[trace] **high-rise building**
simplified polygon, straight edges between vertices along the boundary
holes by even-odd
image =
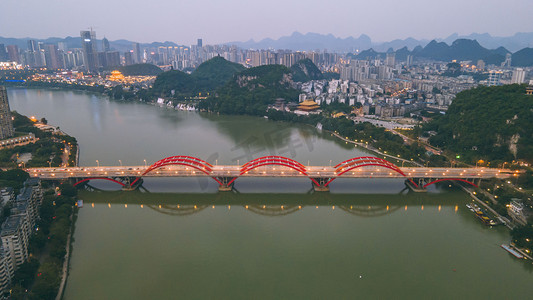
[[[133,53],[129,51],[124,53],[124,64],[127,65],[132,65],[133,63]]]
[[[203,41],[200,37],[198,40],[197,38],[197,46],[198,48],[202,48],[203,46]]]
[[[502,75],[502,71],[494,70],[493,70],[489,72],[489,76],[487,85],[490,86],[498,86],[501,84],[500,81]]]
[[[392,67],[395,65],[395,53],[393,52],[389,53],[387,53],[386,56],[386,60],[385,65]]]
[[[45,46],[45,54],[46,64],[47,68],[52,69],[59,69],[63,68],[63,61],[60,56],[60,54],[56,45],[52,44],[48,44],[46,45]]]
[[[110,45],[108,39],[104,37],[102,41],[103,47],[103,51],[105,52],[109,52],[110,50]]]
[[[66,42],[58,42],[58,48],[59,50],[64,52],[68,51],[68,46]]]
[[[97,72],[99,64],[98,61],[98,56],[96,44],[96,36],[95,32],[91,30],[92,31],[81,31],[80,33],[84,55],[84,65],[86,69],[90,72]]]
[[[113,67],[120,66],[120,55],[118,51],[108,51],[110,52],[106,52],[106,62],[108,67]]]
[[[514,70],[512,74],[511,84],[521,84],[525,82],[525,78],[526,72],[525,70],[521,68],[518,68]]]
[[[7,48],[7,52],[9,61],[11,61],[19,63],[21,62],[20,57],[19,49],[17,45],[8,45]]]
[[[27,43],[28,47],[28,51],[33,52],[37,51],[38,49],[38,45],[37,41],[33,40],[28,40]]]
[[[485,68],[485,62],[482,60],[478,60],[477,65],[476,65],[478,70],[484,70]]]
[[[14,135],[14,133],[10,111],[6,88],[4,86],[0,86],[0,139],[5,139],[10,137]]]
[[[8,57],[6,49],[4,44],[0,44],[0,61],[7,61],[8,59]]]
[[[139,43],[134,43],[132,44],[133,48],[133,62],[137,64],[141,63],[143,62]]]
[[[511,67],[512,60],[512,56],[511,53],[507,53],[506,56],[505,60],[502,64],[502,67]]]
[[[406,66],[411,66],[413,63],[413,55],[407,55],[406,62]]]

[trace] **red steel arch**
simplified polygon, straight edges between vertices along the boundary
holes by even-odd
[[[170,165],[182,165],[191,167],[200,171],[207,175],[211,175],[212,171],[213,165],[205,161],[195,157],[189,156],[171,156],[160,160],[151,165],[138,177],[131,183],[131,186],[135,185],[142,177],[151,172],[162,167]],[[216,177],[212,177],[218,184],[223,185]]]
[[[440,182],[445,181],[459,181],[467,183],[477,188],[479,187],[479,186],[465,179],[457,178],[444,178],[436,180],[435,180],[431,182],[424,185],[423,187],[425,188],[430,185]]]
[[[336,177],[331,179],[324,186],[328,186],[332,181],[346,173],[354,169],[367,166],[378,166],[387,168],[396,172],[407,178],[415,187],[419,186],[410,178],[397,166],[386,160],[377,157],[367,156],[364,157],[356,157],[342,162],[334,166],[336,169]]]
[[[123,183],[114,179],[106,177],[93,177],[91,178],[86,178],[79,181],[74,184],[73,186],[77,186],[77,185],[82,183],[85,182],[92,180],[97,180],[95,179],[102,180],[106,180],[114,182],[119,184],[123,186],[123,187],[127,185]]]
[[[305,166],[299,162],[290,158],[285,157],[281,156],[266,156],[260,157],[252,160],[246,163],[241,167],[240,176],[254,169],[262,166],[273,165],[278,165],[287,167],[297,171],[306,176],[314,183],[319,186],[319,183],[315,179],[310,177]],[[228,184],[229,185],[233,183],[238,177],[234,177]]]

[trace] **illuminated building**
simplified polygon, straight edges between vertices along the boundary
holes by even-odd
[[[6,88],[0,85],[0,139],[5,139],[10,137],[14,135],[14,133],[10,111]]]
[[[111,76],[109,78],[110,81],[124,81],[125,78],[121,72],[117,70],[115,70],[111,72]]]
[[[83,53],[83,59],[85,68],[90,72],[96,72],[99,66],[97,49],[96,46],[96,36],[95,32],[91,30],[92,31],[81,31],[80,34],[82,43]]]

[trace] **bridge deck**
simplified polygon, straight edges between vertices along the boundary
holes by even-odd
[[[262,166],[241,174],[241,166],[235,165],[218,165],[212,167],[212,171],[207,174],[197,169],[187,166],[173,165],[163,167],[143,175],[143,177],[303,177],[334,178],[339,175],[335,168],[328,166],[309,166],[305,168],[307,175],[288,167],[280,166]],[[89,167],[49,168],[32,168],[25,170],[33,177],[39,177],[43,179],[89,178],[100,177],[140,177],[148,167],[144,166],[93,166]],[[514,171],[506,169],[482,168],[436,168],[414,167],[398,168],[409,178],[458,178],[469,179],[478,178],[482,179],[493,178],[507,178],[518,173]],[[378,166],[364,166],[344,173],[339,177],[354,178],[404,178],[403,175],[387,168]]]

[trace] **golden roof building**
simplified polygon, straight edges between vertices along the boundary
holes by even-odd
[[[318,109],[320,107],[315,101],[311,100],[305,100],[299,104],[298,109],[304,111],[314,111]]]
[[[111,81],[123,81],[125,78],[121,72],[117,70],[113,70],[115,71],[112,71],[110,76],[109,79]]]

